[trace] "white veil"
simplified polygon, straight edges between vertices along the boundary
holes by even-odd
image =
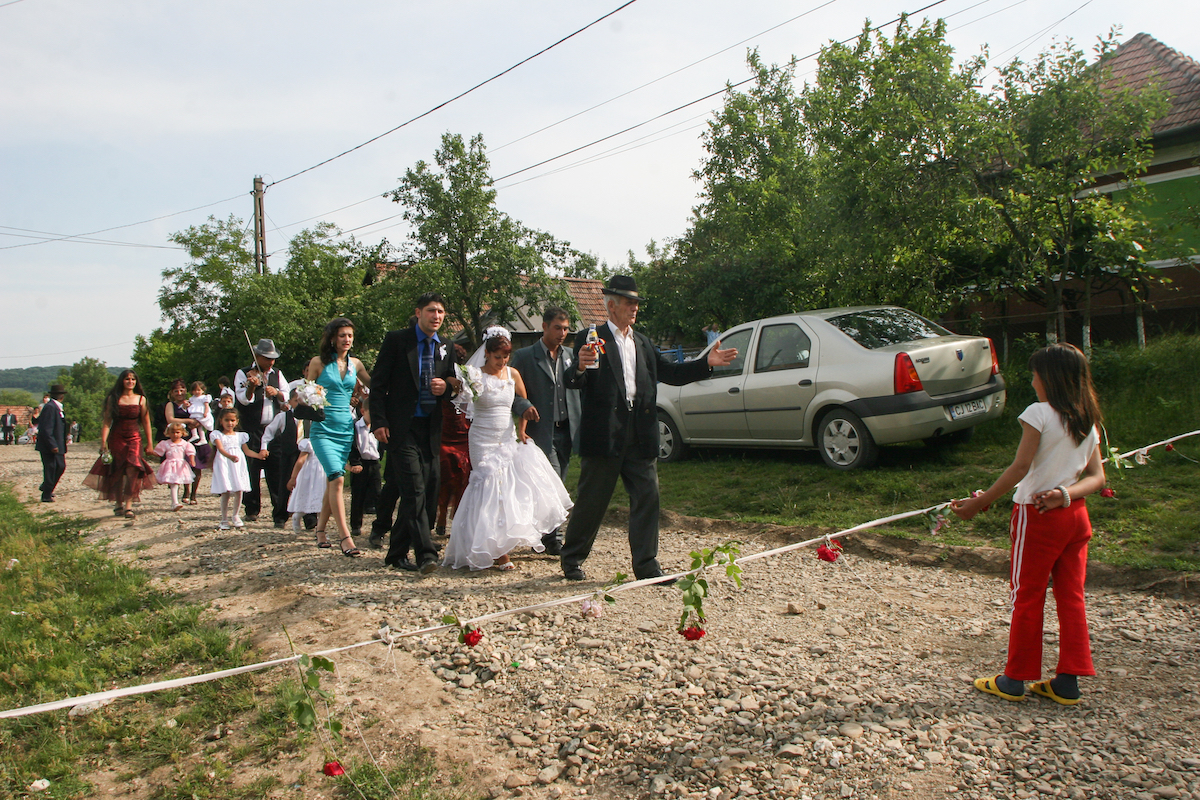
[[[485,330],[481,344],[465,363],[463,371],[466,375],[461,375],[464,385],[462,390],[457,397],[452,400],[453,404],[461,413],[465,413],[468,419],[473,419],[473,404],[474,394],[482,389],[481,380],[481,371],[486,359],[485,345],[489,339],[498,336],[511,341],[511,334],[507,329],[501,326],[490,326]]]

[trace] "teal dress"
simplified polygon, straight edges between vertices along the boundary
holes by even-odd
[[[341,376],[336,360],[324,366],[316,382],[325,388],[325,420],[313,423],[310,433],[310,440],[315,454],[329,480],[342,476],[346,467],[354,436],[354,420],[350,405],[350,399],[356,384],[356,372],[353,362],[349,363],[345,377]]]

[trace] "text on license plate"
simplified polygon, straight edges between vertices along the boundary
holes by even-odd
[[[980,414],[985,413],[987,409],[984,398],[982,398],[955,405],[949,406],[948,410],[951,418],[955,420]]]

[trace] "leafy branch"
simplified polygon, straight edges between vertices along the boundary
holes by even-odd
[[[710,569],[724,567],[726,575],[734,580],[738,588],[742,586],[740,576],[742,569],[736,562],[736,556],[740,553],[739,542],[733,541],[714,548],[707,548],[692,552],[692,567],[690,573],[678,581],[677,585],[682,594],[683,610],[678,628],[679,632],[689,640],[697,640],[705,634],[703,626],[706,620],[703,608],[703,599],[709,595],[709,584],[705,573]]]

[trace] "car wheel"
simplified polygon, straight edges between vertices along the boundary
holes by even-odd
[[[658,416],[659,444],[658,458],[660,462],[668,463],[680,460],[686,456],[687,446],[683,441],[679,429],[667,413],[659,411]]]
[[[861,419],[856,415],[844,409],[833,409],[822,418],[818,428],[818,445],[821,456],[827,466],[840,470],[849,470],[869,467],[876,461],[878,450],[870,433]]]

